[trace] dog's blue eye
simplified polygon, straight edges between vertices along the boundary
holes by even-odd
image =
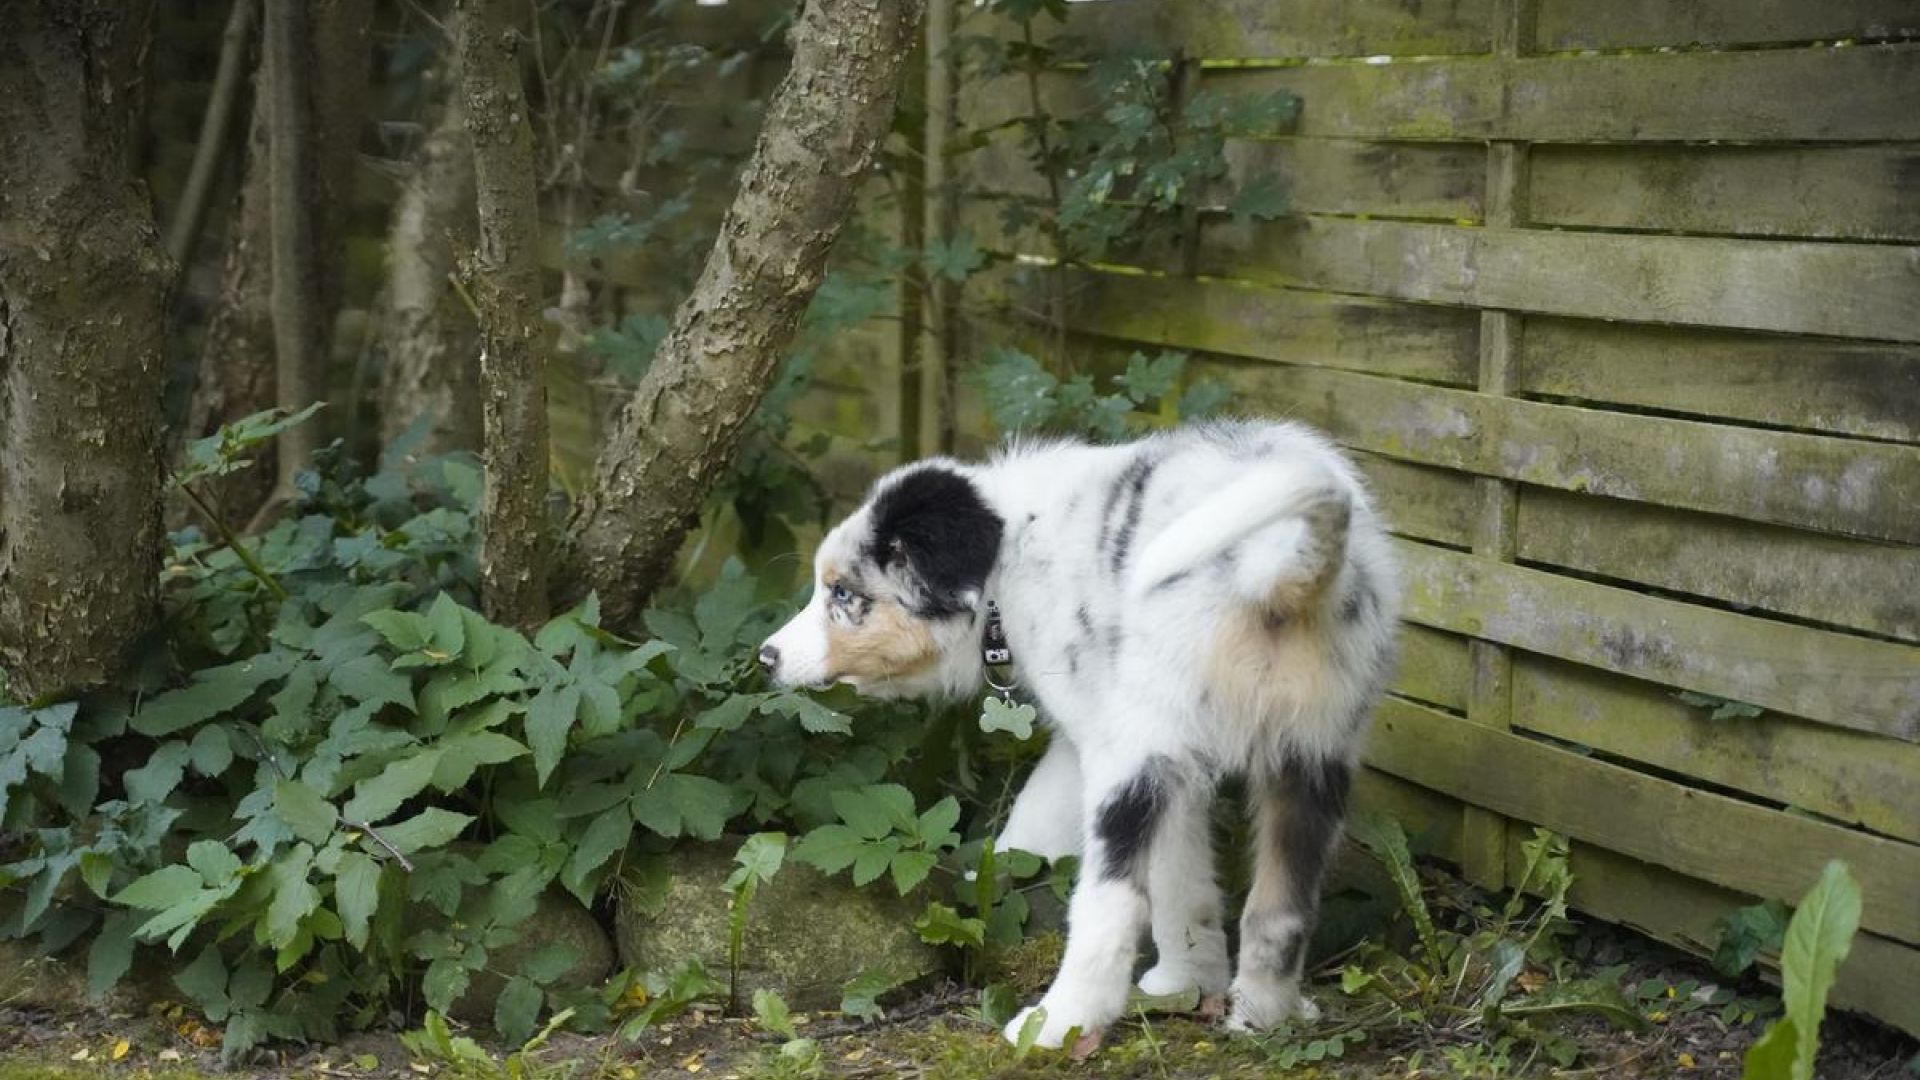
[[[851,600],[853,593],[842,584],[836,582],[831,588],[831,597],[836,602],[845,603]]]

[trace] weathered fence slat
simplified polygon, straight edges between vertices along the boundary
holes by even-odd
[[[1920,848],[1677,784],[1524,737],[1477,724],[1413,703],[1390,698],[1379,708],[1366,760],[1377,768],[1467,801],[1630,856],[1754,895],[1796,902],[1831,858],[1847,860],[1861,884],[1864,901],[1863,926],[1909,942],[1920,941],[1920,904],[1914,904],[1910,884],[1920,873]]]
[[[1920,643],[1920,548],[1810,533],[1646,504],[1613,500],[1530,487],[1522,495],[1519,508],[1519,557],[1526,562],[1551,565],[1773,612]]]
[[[1603,5],[1584,0],[1539,0],[1536,41],[1540,50],[1605,49],[1656,46],[1759,44],[1865,38],[1872,39],[1920,37],[1920,9],[1908,0],[1703,0],[1609,0]]]
[[[1612,671],[1856,730],[1920,742],[1920,649],[1725,612],[1452,552],[1408,541],[1398,541],[1407,587],[1407,616],[1413,621]]]
[[[1420,301],[1597,318],[1828,335],[1836,337],[1920,341],[1920,247],[1563,232],[1518,228],[1474,228],[1422,223],[1313,218],[1242,224],[1220,217],[1207,222],[1201,272],[1267,283]]]
[[[1064,285],[1071,299],[1067,317],[1074,327],[1113,337],[1166,346],[1345,369],[1462,386],[1472,385],[1476,363],[1478,318],[1473,312],[1328,294],[1275,290],[1181,277],[1070,272]]]
[[[1289,89],[1304,101],[1297,125],[1288,135],[1372,139],[1459,140],[1505,139],[1539,142],[1859,142],[1920,139],[1920,45],[1877,45],[1837,48],[1535,57],[1506,61],[1472,58],[1210,70],[1206,85],[1223,91]]]
[[[1474,516],[1473,477],[1458,471],[1416,464],[1358,451],[1352,455],[1359,464],[1392,531],[1402,535],[1463,547],[1469,545]]]
[[[1920,346],[1798,338],[1742,332],[1683,329],[1536,316],[1528,322],[1525,359],[1519,377],[1522,392],[1891,440],[1920,442]]]
[[[1742,146],[1607,146],[1565,145],[1542,147],[1534,159],[1532,222],[1547,225],[1746,235],[1909,241],[1920,239],[1920,200],[1912,196],[1920,180],[1920,150],[1912,146],[1812,147]]]
[[[1522,656],[1515,666],[1515,726],[1653,766],[1866,827],[1908,841],[1920,842],[1920,745],[1813,724],[1776,714],[1715,720],[1711,708],[1686,704],[1672,690],[1537,656]],[[1437,669],[1447,661],[1428,657],[1420,683],[1445,685]]]
[[[1372,142],[1338,139],[1232,139],[1226,145],[1229,190],[1238,190],[1252,180],[1267,174],[1286,189],[1290,210],[1304,213],[1373,214],[1458,221],[1480,221],[1484,212],[1485,151],[1476,144],[1437,142]]]
[[[1492,399],[1466,391],[1411,384],[1367,375],[1294,366],[1208,364],[1260,408],[1320,425],[1350,447],[1418,462],[1560,488],[1903,543],[1920,543],[1920,513],[1916,513],[1915,493],[1920,491],[1920,448],[1716,425],[1511,399]]]

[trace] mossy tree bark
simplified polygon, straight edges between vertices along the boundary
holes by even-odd
[[[484,526],[480,564],[483,604],[490,619],[525,628],[544,620],[547,611],[546,516],[549,453],[538,252],[539,213],[533,138],[515,48],[523,5],[512,0],[469,0],[461,6],[458,53],[467,129],[471,137],[479,242],[463,269],[479,311],[483,400]]]
[[[380,389],[381,446],[391,445],[418,422],[426,424],[416,451],[424,455],[457,449],[478,450],[481,445],[481,414],[474,318],[448,280],[456,265],[456,253],[471,250],[475,243],[475,201],[472,144],[468,135],[456,47],[450,49],[443,68],[446,99],[396,203],[388,244],[388,300],[382,333],[386,354]]]
[[[271,74],[264,38],[276,8],[285,9],[289,0],[263,0],[261,61],[255,83],[243,185],[237,211],[229,221],[222,293],[208,323],[196,386],[182,436],[191,439],[279,402],[272,300],[273,161]],[[333,322],[344,286],[343,245],[365,109],[371,58],[368,36],[372,18],[372,0],[310,0],[301,14],[309,32],[301,40],[307,89],[291,103],[304,110],[311,135],[306,185],[313,194],[304,207],[313,241],[310,265],[314,294],[308,362],[321,367],[331,352]],[[269,450],[259,466],[208,484],[205,493],[217,511],[236,526],[247,522],[268,498],[279,470],[277,453]],[[305,381],[324,388],[324,369]],[[317,435],[321,417],[307,425]]]
[[[903,69],[916,40],[922,4],[917,0],[808,0],[792,30],[793,63],[769,105],[757,144],[703,271],[601,453],[594,480],[575,509],[562,580],[569,595],[597,589],[607,617],[617,626],[630,621],[666,574],[711,485],[730,460],[824,274],[825,263],[893,119]]]
[[[99,683],[115,669],[130,642],[148,626],[155,607],[160,540],[162,341],[173,267],[163,254],[146,195],[125,166],[130,98],[139,34],[137,10],[112,0],[14,0],[6,5],[6,32],[0,35],[0,327],[0,661],[16,693],[28,697]]]

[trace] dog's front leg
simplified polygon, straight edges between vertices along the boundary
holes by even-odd
[[[1107,750],[1100,759],[1082,758],[1086,792],[1083,800],[1085,857],[1068,909],[1068,941],[1058,974],[1038,1006],[1022,1011],[1005,1028],[1006,1039],[1017,1044],[1035,1008],[1044,1012],[1036,1044],[1059,1048],[1074,1029],[1088,1035],[1102,1031],[1122,1014],[1130,990],[1132,968],[1149,912],[1147,881],[1149,853],[1181,779],[1168,758],[1125,752]]]
[[[1051,733],[1049,746],[1021,789],[997,842],[1000,850],[1022,850],[1053,860],[1082,853],[1082,821],[1083,781],[1078,752],[1065,735],[1057,730]]]

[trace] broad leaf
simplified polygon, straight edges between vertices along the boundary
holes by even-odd
[[[276,783],[274,790],[274,802],[275,812],[296,837],[316,846],[324,845],[330,837],[339,817],[337,808],[308,785],[295,780],[281,780]]]

